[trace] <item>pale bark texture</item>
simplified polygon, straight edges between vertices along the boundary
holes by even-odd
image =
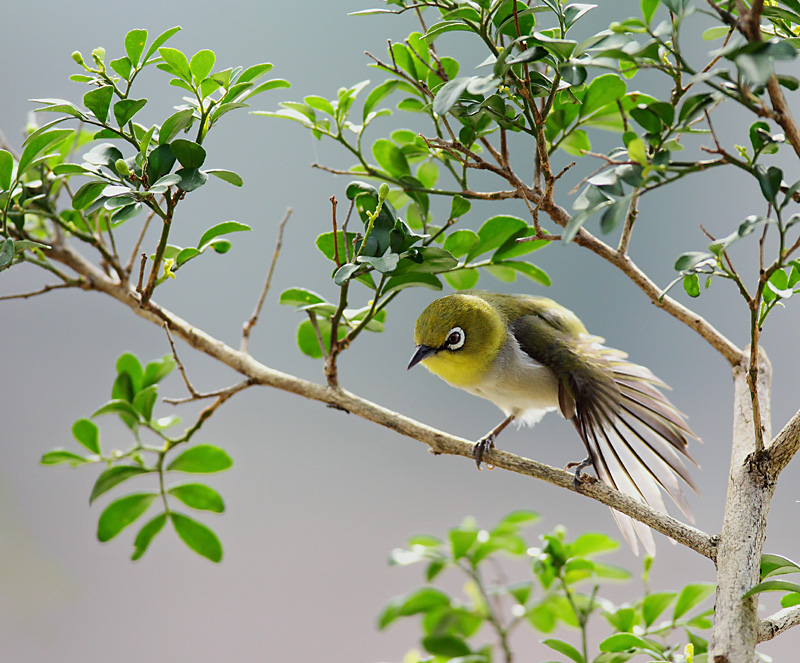
[[[747,379],[748,361],[744,359],[733,369],[734,387],[734,407],[732,453],[724,520],[717,551],[717,588],[714,624],[709,652],[709,661],[716,663],[748,663],[754,660],[755,645],[759,641],[758,596],[752,596],[743,600],[742,596],[759,581],[760,559],[765,538],[768,513],[775,486],[775,478],[767,468],[766,456],[756,457],[755,450],[752,399]],[[758,391],[763,439],[771,438],[769,405],[771,370],[769,361],[763,351],[759,355]]]

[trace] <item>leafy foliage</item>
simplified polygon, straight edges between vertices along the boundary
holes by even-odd
[[[423,564],[427,584],[388,601],[377,619],[381,630],[401,619],[420,616],[422,650],[440,660],[488,662],[511,652],[510,637],[519,628],[531,628],[547,637],[541,642],[575,663],[625,661],[643,653],[652,661],[680,661],[680,651],[691,651],[698,662],[707,650],[707,642],[699,633],[711,627],[712,609],[699,607],[714,593],[713,584],[689,584],[679,592],[649,592],[633,602],[617,605],[601,595],[606,584],[631,580],[629,571],[596,559],[618,548],[618,542],[602,533],[586,533],[569,541],[563,528],[541,535],[538,546],[532,546],[523,535],[523,530],[538,521],[538,515],[530,511],[517,511],[506,516],[491,530],[480,529],[471,517],[449,531],[446,539],[427,535],[410,537],[407,547],[393,550],[389,562],[394,565]],[[503,558],[526,559],[532,578],[489,584],[486,577],[500,577]],[[591,617],[603,616],[613,633],[597,644],[600,654],[590,657],[587,631]],[[447,571],[465,577],[465,599],[460,599],[432,585]],[[581,637],[577,645],[553,636],[553,632],[561,625],[577,629]],[[646,558],[642,578],[647,589],[652,558]],[[491,640],[499,645],[482,645],[487,630],[495,632]],[[404,660],[415,661],[430,660],[412,651]],[[688,639],[688,649],[681,649],[677,641]]]
[[[126,353],[119,357],[116,364],[117,374],[111,390],[111,399],[97,410],[91,418],[109,414],[117,415],[133,435],[133,444],[126,450],[113,449],[105,451],[101,448],[99,427],[90,419],[79,419],[72,427],[73,437],[90,453],[83,455],[62,449],[55,449],[44,454],[40,462],[45,465],[67,464],[75,466],[103,463],[106,467],[96,479],[90,495],[90,504],[119,485],[146,475],[152,475],[157,481],[157,491],[131,494],[116,498],[106,506],[99,518],[97,536],[101,542],[107,542],[143,516],[155,501],[160,501],[164,511],[141,527],[135,539],[132,560],[140,559],[169,517],[177,534],[192,550],[214,562],[220,562],[223,548],[212,530],[187,516],[173,511],[170,497],[193,509],[221,514],[225,507],[221,496],[209,486],[199,483],[166,484],[167,472],[205,474],[223,471],[232,467],[232,460],[224,450],[209,444],[194,445],[175,456],[173,449],[189,443],[204,421],[203,415],[182,436],[170,437],[165,431],[181,421],[175,416],[154,419],[153,411],[158,392],[158,383],[174,369],[175,361],[171,354],[142,366],[134,354]],[[141,431],[147,431],[157,438],[158,444],[146,444],[141,441]]]

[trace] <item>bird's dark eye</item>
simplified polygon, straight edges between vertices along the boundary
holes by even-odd
[[[449,331],[447,337],[445,344],[448,349],[453,350],[458,350],[464,345],[465,339],[465,334],[460,327],[455,327]]]

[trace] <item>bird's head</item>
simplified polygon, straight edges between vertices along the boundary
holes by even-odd
[[[476,382],[493,361],[505,343],[507,335],[506,324],[496,309],[484,300],[473,295],[458,293],[433,301],[422,313],[417,320],[415,330],[416,351],[409,364],[409,369],[419,363],[454,386],[468,386]]]

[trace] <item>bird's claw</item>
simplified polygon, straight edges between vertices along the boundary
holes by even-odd
[[[489,435],[476,442],[473,448],[473,456],[476,462],[478,470],[481,470],[481,464],[483,460],[483,456],[494,448],[494,443],[495,435]],[[487,462],[487,469],[493,469],[493,465]]]
[[[565,470],[570,470],[574,468],[573,483],[573,487],[577,490],[582,483],[594,483],[598,480],[590,475],[582,473],[585,468],[593,465],[591,457],[588,457],[579,462],[571,462],[566,465]]]

